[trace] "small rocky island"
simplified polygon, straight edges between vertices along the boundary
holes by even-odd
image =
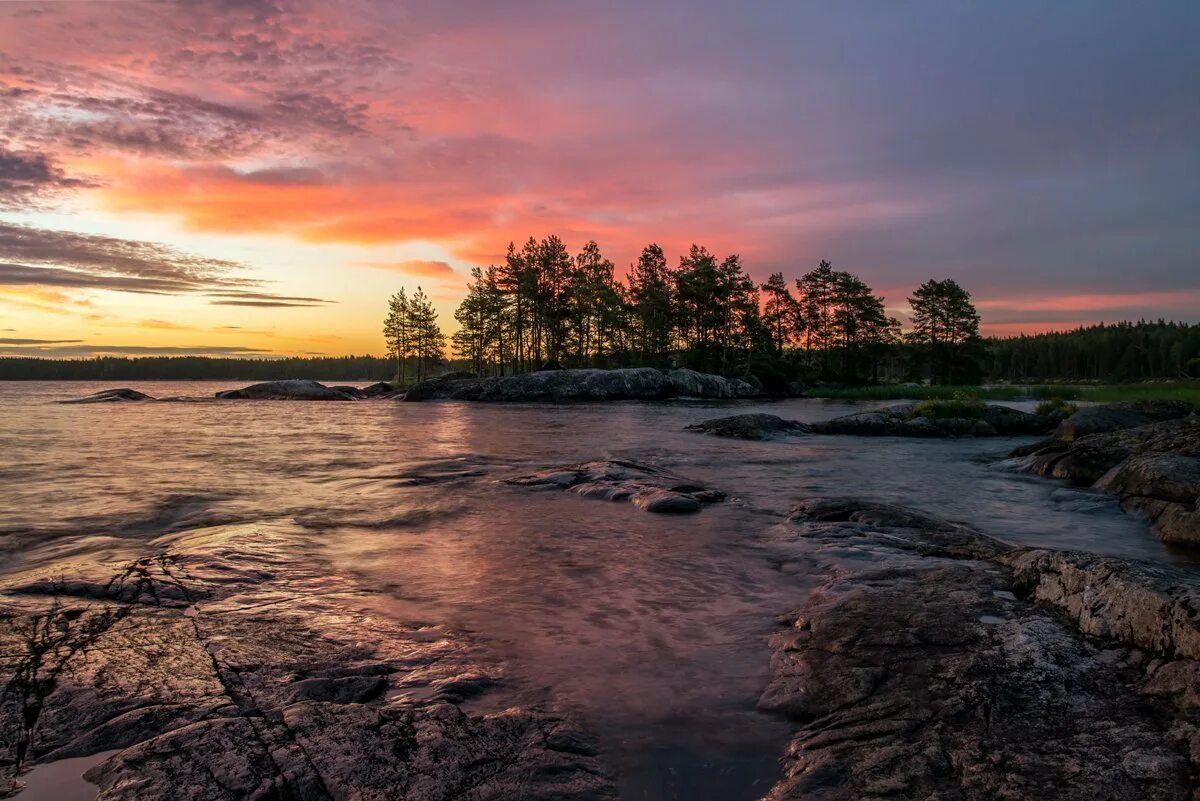
[[[452,373],[423,381],[405,389],[382,381],[363,388],[348,386],[328,386],[310,379],[292,379],[263,382],[238,389],[218,391],[214,397],[221,400],[351,401],[360,400],[461,400],[499,402],[639,400],[655,400],[675,398],[730,399],[762,397],[761,388],[746,381],[685,369],[664,371],[652,368],[629,368],[612,370],[590,369],[549,370],[508,376],[480,378],[471,373]],[[162,400],[128,387],[100,392],[64,403],[100,403]]]

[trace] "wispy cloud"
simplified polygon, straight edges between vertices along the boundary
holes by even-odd
[[[12,286],[37,286],[83,288],[162,294],[175,294],[241,286],[257,286],[260,282],[237,275],[245,266],[231,261],[197,256],[160,244],[98,235],[46,229],[0,222],[0,283]]]
[[[420,277],[428,277],[442,280],[460,278],[460,274],[447,262],[438,260],[403,260],[405,261],[389,262],[365,261],[356,263],[357,266],[392,271]]]
[[[211,305],[245,306],[256,307],[311,307],[334,303],[334,301],[313,297],[276,295],[269,293],[246,291],[225,291],[208,293],[208,297],[221,299],[210,301]]]
[[[0,286],[99,290],[166,295],[205,293],[215,305],[265,306],[271,307],[316,306],[333,302],[326,299],[275,294],[261,290],[263,282],[245,276],[246,266],[234,261],[196,256],[161,244],[96,235],[46,229],[0,222]]]
[[[0,345],[17,346],[37,346],[54,345],[72,343],[79,343],[83,340],[73,339],[51,340],[43,339],[21,338],[0,338]]]
[[[49,341],[38,344],[6,344],[0,339],[0,355],[15,356],[72,357],[108,355],[172,355],[249,356],[270,354],[269,350],[245,346],[228,346],[204,345],[182,346],[155,346],[88,343],[75,340],[69,342],[78,344],[54,344]]]

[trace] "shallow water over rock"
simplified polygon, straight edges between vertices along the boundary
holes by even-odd
[[[369,403],[354,404],[220,403],[60,405],[52,402],[108,388],[102,384],[0,383],[0,567],[6,575],[71,560],[140,558],[153,538],[213,525],[294,521],[305,552],[352,583],[358,602],[405,625],[429,625],[463,633],[503,666],[503,680],[470,700],[481,711],[547,703],[576,714],[618,773],[623,799],[750,799],[762,796],[781,775],[777,764],[792,727],[754,709],[769,677],[768,638],[778,617],[796,608],[822,576],[793,561],[784,573],[767,544],[768,532],[799,499],[846,494],[922,508],[1014,543],[1086,550],[1190,566],[1194,559],[1155,540],[1142,520],[1122,513],[1113,499],[1003,468],[1002,455],[1033,437],[939,440],[814,436],[761,442],[710,438],[683,431],[688,424],[729,414],[762,412],[811,423],[871,407],[819,400],[516,405]],[[665,516],[568,492],[535,492],[505,479],[611,458],[644,463],[727,494],[699,515]],[[156,397],[210,396],[229,382],[143,382],[135,387]]]

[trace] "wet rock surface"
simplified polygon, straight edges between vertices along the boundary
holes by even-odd
[[[761,394],[747,382],[686,370],[674,370],[666,373],[653,368],[629,368],[612,370],[587,369],[549,370],[510,376],[485,378],[439,377],[416,385],[409,390],[404,399],[412,401],[444,399],[501,402],[547,401],[552,402],[620,400],[652,400],[674,397],[725,398],[755,397]]]
[[[1143,400],[1137,401],[1109,403],[1081,408],[1060,423],[1055,431],[1055,439],[1068,442],[1095,433],[1103,433],[1138,427],[1149,423],[1183,418],[1197,411],[1193,405],[1182,401],[1162,400]]]
[[[758,413],[736,415],[712,419],[686,426],[686,430],[722,437],[751,440],[767,440],[782,436],[803,434],[811,431],[810,427],[797,421],[783,419],[775,415]]]
[[[955,436],[1003,436],[1023,434],[1045,434],[1054,428],[1055,421],[1052,417],[1025,412],[999,405],[988,404],[981,418],[932,418],[915,416],[918,404],[906,403],[880,409],[852,414],[812,425],[815,433],[862,436],[892,436],[937,438]]]
[[[774,543],[782,570],[830,576],[773,638],[772,678],[759,707],[795,720],[799,728],[784,759],[785,776],[768,795],[769,799],[958,798],[1038,798],[1049,788],[1061,799],[1191,799],[1200,752],[1195,717],[1197,678],[1195,592],[1188,577],[1121,560],[1045,551],[1011,550],[966,528],[898,507],[836,499],[802,503],[781,527]]]
[[[1200,417],[1192,415],[1105,433],[1092,434],[1068,441],[1054,439],[1016,450],[1010,455],[1020,469],[1041,475],[1068,480],[1081,485],[1093,486],[1119,498],[1124,509],[1145,514],[1151,521],[1158,536],[1167,542],[1200,546]]]
[[[219,399],[287,400],[334,401],[358,400],[357,389],[353,393],[346,391],[354,388],[328,387],[316,381],[311,380],[293,379],[258,383],[241,389],[218,391],[214,396]]]
[[[563,490],[586,497],[612,501],[627,501],[646,511],[671,514],[699,512],[704,505],[720,501],[726,497],[724,493],[701,485],[655,467],[623,460],[604,460],[540,471],[529,475],[507,479],[506,483],[516,486]]]
[[[59,403],[72,404],[83,404],[138,401],[155,400],[152,396],[130,388],[118,388],[96,392],[86,397],[61,401]]]
[[[0,788],[19,788],[20,774],[35,764],[122,748],[85,774],[99,789],[98,799],[308,799],[609,798],[613,792],[610,778],[583,733],[568,719],[548,710],[519,708],[473,715],[458,704],[503,681],[503,671],[466,637],[437,626],[401,623],[374,612],[353,584],[306,550],[305,539],[293,524],[282,522],[193,530],[156,539],[152,554],[130,561],[65,564],[6,576],[0,602]]]

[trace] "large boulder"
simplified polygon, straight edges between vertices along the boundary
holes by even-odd
[[[255,384],[241,389],[221,391],[214,394],[217,399],[289,400],[344,401],[358,399],[358,395],[345,391],[341,388],[328,387],[314,380],[302,379],[290,379]]]
[[[672,396],[712,399],[747,397],[754,397],[763,394],[749,383],[740,379],[727,379],[717,375],[702,373],[689,369],[681,368],[672,370],[666,374]]]
[[[1069,442],[1090,434],[1108,432],[1137,427],[1153,422],[1183,418],[1197,411],[1191,403],[1169,400],[1141,400],[1128,402],[1120,402],[1083,407],[1061,422],[1055,432],[1055,438]]]
[[[116,388],[97,392],[85,397],[61,401],[61,403],[74,404],[108,403],[115,402],[131,402],[151,400],[156,400],[152,396],[129,388]]]
[[[797,421],[783,419],[775,415],[760,413],[751,413],[712,419],[686,426],[685,430],[708,434],[720,437],[753,440],[766,440],[781,436],[807,433],[810,429],[804,424]]]

